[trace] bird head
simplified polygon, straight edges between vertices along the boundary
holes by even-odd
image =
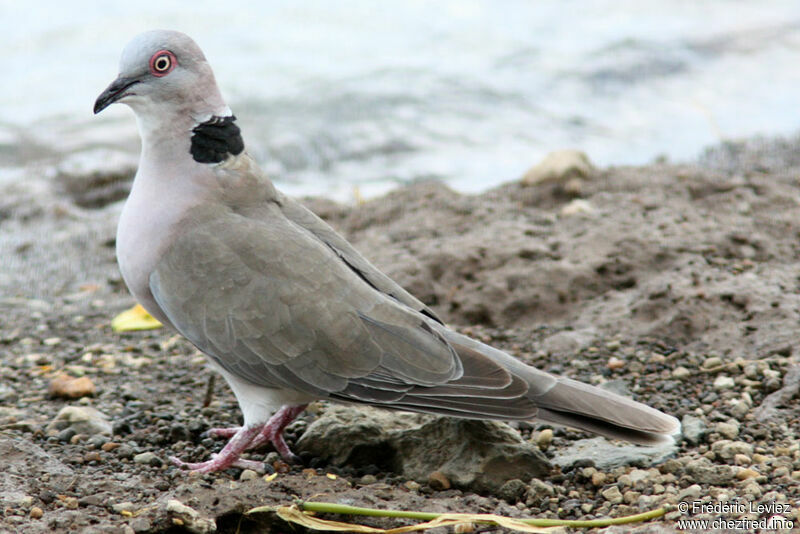
[[[217,87],[213,72],[200,48],[190,37],[177,31],[155,30],[137,35],[123,50],[118,77],[103,91],[94,104],[94,114],[98,113],[113,103],[120,102],[131,107],[139,119],[149,119],[158,121],[170,120],[176,114],[190,115],[199,123],[213,115],[229,115],[230,111],[225,104]]]

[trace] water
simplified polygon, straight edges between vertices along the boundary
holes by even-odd
[[[22,3],[0,0],[0,167],[54,159],[75,151],[103,145],[138,152],[134,119],[127,107],[114,106],[96,118],[91,115],[93,100],[115,75],[120,50],[135,33],[157,27],[183,30],[198,41],[214,67],[224,95],[240,119],[248,147],[287,193],[351,198],[355,187],[367,196],[415,179],[440,178],[461,191],[478,191],[518,177],[550,149],[580,148],[600,165],[645,163],[662,154],[676,161],[694,158],[704,146],[737,137],[794,133],[800,125],[800,1],[730,1],[503,1],[484,0],[377,2],[179,2],[147,0],[125,3],[91,1]]]

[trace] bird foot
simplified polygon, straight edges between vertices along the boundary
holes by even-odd
[[[269,467],[260,462],[240,459],[240,456],[245,450],[259,446],[267,442],[271,442],[284,461],[297,464],[301,462],[299,457],[292,453],[282,434],[286,426],[292,421],[305,409],[305,405],[298,406],[282,406],[266,423],[247,427],[219,428],[211,428],[204,434],[215,437],[224,437],[231,438],[219,454],[213,455],[210,460],[198,463],[185,462],[175,457],[169,458],[174,465],[201,473],[208,473],[225,469],[231,467],[240,467],[265,472]]]

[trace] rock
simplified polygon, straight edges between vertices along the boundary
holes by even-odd
[[[73,153],[59,165],[56,171],[56,179],[62,188],[73,200],[76,204],[82,207],[101,207],[118,200],[125,199],[130,189],[130,183],[138,165],[137,158],[126,152],[99,148]]]
[[[554,151],[546,155],[542,161],[527,171],[521,180],[522,184],[527,186],[545,183],[554,183],[565,184],[571,180],[588,178],[594,171],[594,167],[586,154],[580,151],[567,149]]]
[[[706,458],[699,459],[690,461],[686,466],[686,473],[695,481],[702,484],[719,485],[723,486],[729,484],[734,480],[735,476],[734,467],[727,465],[719,465],[713,464]]]
[[[541,346],[546,353],[551,356],[573,356],[582,349],[589,346],[595,338],[595,333],[590,330],[566,330],[552,335],[544,339]]]
[[[160,467],[163,463],[162,460],[154,453],[149,451],[137,454],[133,456],[133,462],[137,464],[148,465],[156,467]]]
[[[377,483],[377,477],[374,475],[370,474],[366,474],[360,478],[359,483],[363,485],[369,485]]]
[[[512,504],[516,503],[523,499],[527,491],[527,487],[524,482],[518,479],[511,479],[503,484],[498,490],[496,496]]]
[[[553,459],[554,463],[564,468],[568,467],[576,463],[591,460],[599,470],[608,471],[617,467],[632,465],[642,467],[649,467],[663,461],[677,450],[677,444],[667,442],[662,444],[651,446],[623,445],[616,445],[601,437],[578,440],[564,450],[557,453]]]
[[[251,469],[244,469],[241,473],[239,477],[240,481],[246,481],[253,480],[257,478],[258,478],[258,473],[255,471]]]
[[[89,377],[84,376],[77,378],[61,373],[50,381],[49,388],[50,395],[55,397],[70,398],[77,398],[94,395],[96,392],[96,387]]]
[[[74,480],[74,474],[71,469],[30,441],[20,438],[9,439],[0,437],[0,458],[2,458],[2,470],[0,470],[0,509],[21,507],[26,503],[32,504],[30,495],[26,491],[26,485],[20,481],[33,481],[48,480],[48,486],[55,491],[65,491]]]
[[[35,506],[30,509],[29,516],[33,519],[40,519],[44,514],[43,510],[37,506]]]
[[[732,440],[738,437],[740,431],[739,424],[734,421],[729,422],[722,422],[718,423],[715,427],[715,431],[728,440]]]
[[[553,429],[543,429],[538,435],[536,439],[536,444],[539,449],[543,451],[547,450],[552,442],[553,436]]]
[[[170,499],[166,505],[166,512],[174,519],[178,519],[181,523],[182,528],[192,534],[207,534],[216,532],[216,524],[213,519],[201,517],[200,513],[176,499]]]
[[[548,474],[550,469],[548,461],[536,447],[524,441],[517,432],[505,424],[492,421],[477,421],[386,411],[373,408],[330,405],[322,416],[309,426],[296,445],[298,451],[306,451],[335,465],[374,465],[426,484],[432,472],[440,471],[455,488],[477,491],[496,492],[506,481],[517,478],[527,480]]]
[[[108,420],[107,416],[101,412],[93,408],[84,406],[64,406],[59,412],[52,422],[46,428],[47,435],[54,435],[67,428],[73,429],[76,434],[84,434],[88,435],[103,434],[111,435],[112,427]]]
[[[450,481],[447,476],[440,471],[433,471],[428,478],[427,482],[431,489],[437,491],[441,491],[445,490],[450,489],[451,485]]]
[[[713,388],[716,390],[725,390],[733,388],[735,386],[735,382],[733,378],[725,375],[720,375],[716,377],[713,383]]]
[[[552,485],[544,481],[537,479],[532,479],[528,488],[528,495],[538,497],[553,497],[555,494],[555,490]]]
[[[696,445],[701,442],[707,431],[706,425],[703,420],[693,415],[687,414],[681,419],[682,433],[685,440],[694,445]]]
[[[681,490],[678,495],[678,501],[681,502],[694,501],[699,499],[702,492],[702,487],[698,484],[693,484]]]
[[[679,366],[673,369],[672,374],[673,378],[679,379],[683,379],[688,377],[692,375],[691,371],[685,367]]]
[[[732,460],[738,455],[743,455],[748,459],[752,457],[753,453],[753,446],[748,443],[740,441],[721,440],[712,444],[711,450],[721,458],[725,460]]]
[[[574,199],[560,209],[560,214],[566,217],[584,214],[591,214],[596,211],[593,205],[589,202],[583,199]]]
[[[772,418],[779,414],[778,407],[785,405],[800,392],[800,364],[796,364],[789,367],[783,378],[783,386],[770,394],[765,398],[760,406],[756,409],[754,414],[757,420],[764,420]]]
[[[617,486],[611,486],[601,492],[602,496],[612,505],[619,504],[623,502],[623,496],[620,490]]]

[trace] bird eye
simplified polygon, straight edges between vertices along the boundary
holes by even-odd
[[[164,76],[173,70],[177,64],[177,60],[175,56],[172,52],[166,50],[162,50],[155,53],[150,60],[150,71],[153,76],[160,77]]]

